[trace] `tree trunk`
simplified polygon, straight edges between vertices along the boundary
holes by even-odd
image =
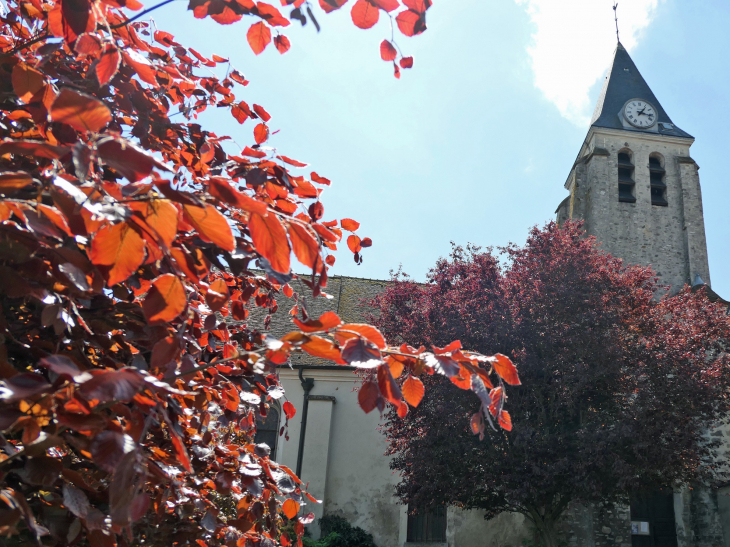
[[[558,547],[559,544],[557,532],[555,525],[559,517],[562,510],[556,515],[550,513],[542,514],[538,510],[531,509],[529,518],[535,526],[538,536],[539,545],[542,547]]]

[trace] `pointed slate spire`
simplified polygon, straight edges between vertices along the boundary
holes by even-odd
[[[693,138],[689,134],[675,126],[643,78],[626,50],[620,42],[618,42],[612,65],[607,75],[591,121],[592,126],[626,130],[618,114],[629,99],[639,98],[649,101],[657,109],[659,134],[689,138]],[[657,133],[654,131],[630,129],[634,131]]]

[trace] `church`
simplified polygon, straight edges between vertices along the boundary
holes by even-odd
[[[674,293],[687,284],[694,287],[705,286],[711,298],[728,304],[711,290],[698,164],[691,157],[692,136],[675,125],[637,69],[625,48],[618,43],[587,134],[564,185],[569,194],[556,209],[557,221],[583,219],[587,232],[597,237],[603,249],[631,264],[650,265]],[[272,458],[294,469],[321,504],[310,504],[305,510],[317,515],[336,514],[372,534],[378,547],[520,547],[532,534],[522,515],[504,514],[487,521],[480,512],[454,509],[413,514],[393,496],[398,477],[389,469],[385,437],[380,433],[378,413],[364,414],[358,405],[355,389],[359,380],[350,367],[327,364],[302,354],[280,369],[281,381],[298,412],[289,422],[287,436],[277,435],[283,421],[280,411],[271,412],[258,437],[272,446]],[[605,508],[572,506],[562,522],[562,536],[569,547],[730,547],[730,486],[718,489],[698,487],[659,492],[650,500],[624,507]],[[333,310],[346,322],[362,322],[368,311],[360,302],[371,299],[387,285],[387,281],[334,276],[328,283],[329,300],[320,298],[308,303],[310,316]],[[276,336],[289,331],[288,316],[276,314],[270,330]],[[316,522],[311,527],[315,539],[319,534]]]

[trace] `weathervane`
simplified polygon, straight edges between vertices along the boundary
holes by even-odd
[[[616,1],[613,6],[615,21],[616,28],[617,42],[620,42],[619,37],[619,33],[617,17],[617,8],[618,4]]]

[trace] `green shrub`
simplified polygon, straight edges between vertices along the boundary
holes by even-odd
[[[303,543],[304,547],[376,547],[372,535],[359,527],[354,527],[343,517],[332,515],[325,515],[318,521],[322,532],[320,540],[315,541],[310,538],[303,538]]]

